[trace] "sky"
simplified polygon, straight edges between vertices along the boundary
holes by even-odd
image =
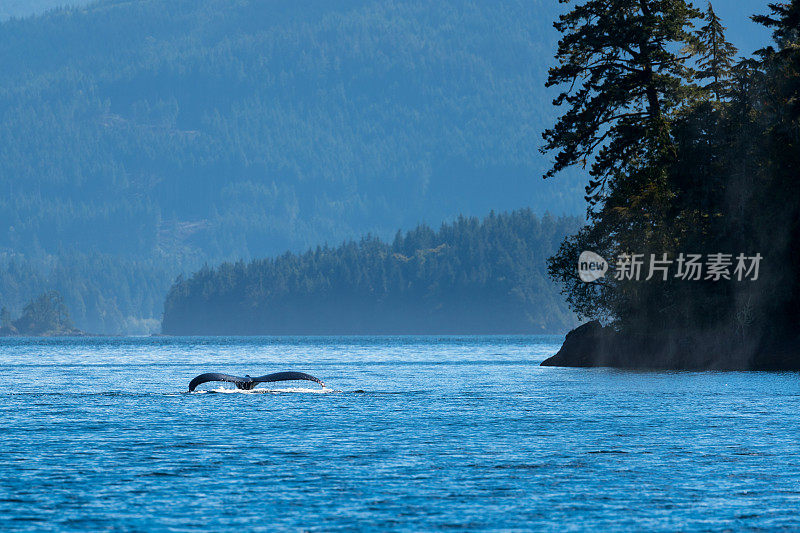
[[[726,33],[728,40],[738,47],[741,54],[747,55],[771,42],[770,31],[762,26],[750,20],[749,16],[756,14],[768,14],[767,1],[763,0],[717,0],[712,3],[714,9],[728,30]],[[696,2],[695,6],[705,9],[706,3]]]

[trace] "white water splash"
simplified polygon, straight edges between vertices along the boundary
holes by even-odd
[[[328,388],[310,388],[296,387],[269,389],[263,388],[248,390],[244,390],[235,388],[223,387],[219,387],[215,389],[197,390],[192,393],[211,393],[234,394],[268,394],[291,393],[321,394],[336,393],[340,393],[341,391]]]

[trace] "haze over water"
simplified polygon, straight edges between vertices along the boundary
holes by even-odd
[[[390,337],[287,338],[8,339],[0,341],[0,366],[5,380],[0,395],[0,523],[5,530],[66,529],[172,529],[238,527],[257,530],[448,529],[622,529],[691,530],[800,528],[800,422],[800,376],[791,373],[633,372],[605,369],[542,368],[537,364],[559,349],[561,336],[526,337]],[[312,382],[263,384],[252,393],[187,393],[189,379],[206,371],[259,375],[284,370],[306,371],[326,381],[324,393]]]

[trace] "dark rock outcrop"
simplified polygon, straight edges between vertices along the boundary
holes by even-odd
[[[586,367],[609,367],[637,369],[708,370],[800,370],[800,338],[786,339],[754,338],[737,335],[732,332],[662,332],[650,334],[635,334],[620,332],[597,321],[592,321],[582,325],[568,333],[561,348],[556,354],[542,362],[541,366]]]
[[[610,366],[616,359],[615,355],[616,349],[616,333],[611,328],[602,326],[599,321],[591,321],[576,328],[568,333],[560,350],[553,356],[542,362],[541,366],[566,366],[579,367]]]

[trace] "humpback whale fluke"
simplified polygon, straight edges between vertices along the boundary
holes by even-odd
[[[189,392],[194,391],[197,386],[203,383],[214,381],[230,382],[235,384],[237,389],[246,390],[252,390],[258,383],[297,380],[306,380],[315,382],[324,387],[324,383],[319,379],[306,373],[289,371],[291,372],[280,372],[253,378],[248,375],[241,377],[218,373],[208,373],[202,374],[192,379],[189,385]]]

